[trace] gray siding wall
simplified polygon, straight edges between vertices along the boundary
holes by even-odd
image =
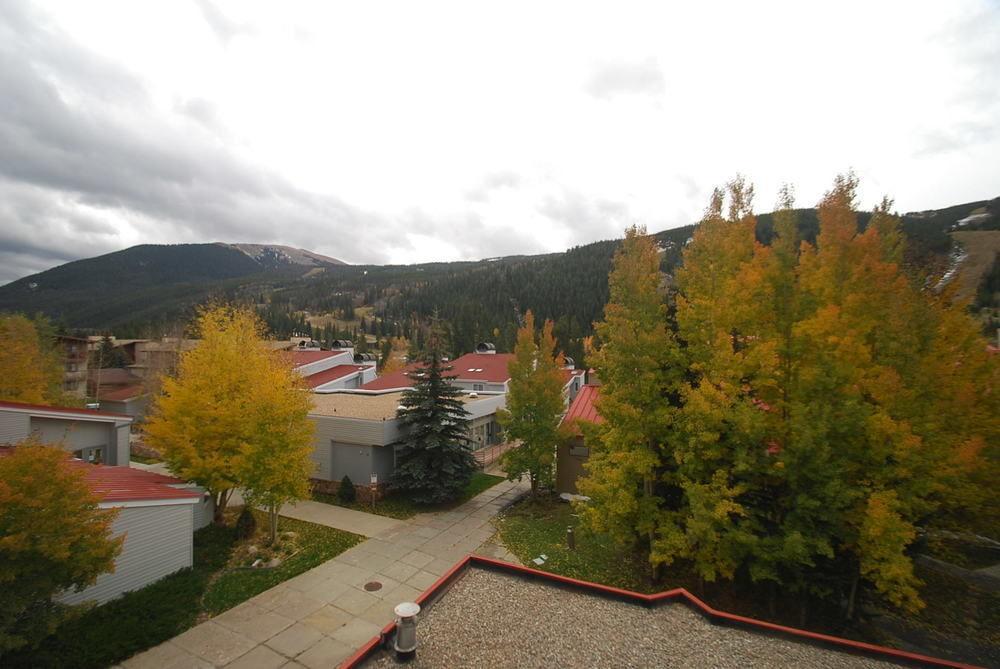
[[[193,530],[199,530],[213,522],[215,506],[211,496],[204,495],[197,504],[193,505]],[[199,486],[194,488],[204,493],[204,489]]]
[[[116,427],[116,458],[114,464],[121,466],[129,466],[130,462],[130,429],[129,425],[124,425]]]
[[[394,461],[392,447],[376,446],[363,446],[334,442],[331,445],[331,469],[330,480],[340,481],[345,475],[350,477],[353,483],[360,485],[369,485],[371,473],[377,473],[380,482],[385,482],[390,478],[393,472]]]
[[[72,452],[83,448],[102,447],[106,464],[117,465],[118,445],[117,434],[113,423],[104,422],[82,421],[53,418],[30,417],[31,432],[38,434],[41,440],[47,443],[62,443],[65,450]]]
[[[316,427],[314,435],[314,446],[311,458],[316,465],[315,478],[339,481],[347,472],[354,481],[354,473],[342,471],[339,465],[334,465],[333,443],[348,444],[364,448],[385,446],[397,440],[401,435],[398,421],[394,419],[382,421],[323,416],[310,416]],[[368,483],[371,470],[371,452],[367,450],[367,455],[361,456],[357,464],[344,466],[360,471],[364,468],[364,482]],[[380,474],[380,481],[384,471],[385,456],[378,456],[383,458],[375,471]],[[344,455],[348,463],[353,459]],[[387,475],[391,472],[391,463]]]
[[[27,414],[9,411],[0,409],[0,444],[12,443],[20,441],[30,434],[30,419]]]
[[[126,401],[117,401],[101,400],[100,405],[101,410],[116,413],[128,415],[135,419],[142,419],[148,406],[148,399],[146,396]]]
[[[193,549],[193,515],[191,504],[122,508],[113,526],[113,533],[117,536],[125,533],[126,537],[122,552],[116,561],[116,568],[113,573],[101,575],[95,584],[80,592],[67,592],[56,599],[65,603],[74,604],[92,600],[102,603],[115,598],[126,592],[141,588],[178,570],[192,565]]]

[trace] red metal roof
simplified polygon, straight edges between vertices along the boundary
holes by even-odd
[[[121,388],[100,392],[99,400],[116,401],[124,401],[144,395],[146,392],[142,385],[132,385]]]
[[[70,461],[75,465],[84,468],[86,479],[92,491],[98,495],[104,502],[123,501],[140,501],[201,498],[202,492],[188,488],[176,488],[171,486],[184,484],[183,480],[168,476],[130,467],[89,464],[75,459]]]
[[[181,479],[149,471],[123,466],[112,466],[87,463],[67,455],[67,461],[72,466],[81,469],[90,489],[101,498],[102,502],[127,501],[147,501],[177,499],[199,499],[203,493],[194,489],[173,487],[186,484]],[[10,456],[15,450],[11,447],[0,447],[0,457]]]
[[[448,374],[455,376],[457,380],[480,381],[494,383],[503,383],[509,380],[508,364],[514,359],[514,355],[501,353],[487,354],[470,353],[462,356],[449,363],[453,368]]]
[[[459,381],[494,383],[504,383],[510,379],[508,365],[516,357],[512,354],[487,354],[469,353],[447,363],[452,369],[445,374]],[[381,390],[412,387],[414,382],[409,375],[411,371],[424,367],[423,363],[414,363],[401,370],[378,378],[362,386],[365,390]],[[563,370],[566,384],[575,376],[583,376],[583,370]]]
[[[568,425],[575,421],[584,421],[598,424],[603,422],[603,418],[599,414],[596,409],[595,402],[599,396],[599,386],[593,385],[584,385],[575,397],[562,421],[564,424]]]
[[[131,416],[124,414],[82,408],[78,408],[51,406],[5,401],[0,401],[0,409],[9,409],[29,411],[44,411],[71,414],[76,414],[82,416],[88,416],[109,417],[132,420]]]
[[[412,387],[414,383],[412,379],[408,376],[409,373],[424,366],[422,363],[415,363],[407,366],[403,369],[381,376],[361,386],[362,389],[369,390],[383,390]]]
[[[315,388],[335,380],[342,378],[351,374],[365,369],[365,366],[359,365],[353,365],[341,364],[303,378],[310,388]]]

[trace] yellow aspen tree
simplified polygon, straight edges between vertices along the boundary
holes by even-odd
[[[70,465],[68,455],[63,449],[29,440],[16,445],[7,455],[0,455],[0,653],[35,644],[51,634],[68,613],[68,607],[52,599],[61,592],[72,589],[80,590],[93,584],[99,575],[113,570],[125,538],[111,538],[111,527],[118,510],[99,508],[99,500],[86,483],[83,467]]]
[[[200,341],[195,348],[182,354],[176,375],[164,378],[161,393],[155,399],[144,431],[149,443],[163,454],[165,460],[175,474],[204,486],[216,500],[216,523],[223,523],[223,514],[233,490],[244,485],[251,473],[277,486],[278,479],[268,463],[247,460],[261,457],[268,447],[278,448],[274,457],[287,465],[289,479],[305,481],[308,467],[302,457],[308,399],[281,353],[273,351],[263,341],[263,325],[251,309],[215,304],[201,310],[193,328]],[[262,498],[265,487],[254,482],[254,492],[268,507],[281,496]],[[303,489],[297,483],[282,489],[299,494]]]
[[[552,320],[545,321],[541,332],[536,332],[533,313],[529,310],[525,314],[523,325],[518,331],[513,361],[508,365],[510,381],[506,410],[499,413],[499,419],[510,438],[522,441],[520,446],[505,453],[501,465],[509,480],[515,480],[527,474],[533,495],[540,487],[552,487],[556,445],[558,445],[560,419],[565,407],[563,392],[565,382],[563,373],[564,357],[556,351]]]
[[[40,332],[35,323],[21,314],[0,315],[0,346],[2,350],[0,357],[0,400],[39,404],[46,404],[61,397],[62,369],[51,343],[46,340],[45,332]]]
[[[648,554],[656,540],[658,527],[669,520],[672,509],[664,509],[667,494],[676,484],[672,473],[675,466],[672,439],[677,397],[685,369],[677,342],[667,325],[665,300],[660,292],[659,255],[654,241],[639,227],[631,227],[615,257],[609,279],[610,297],[601,322],[594,325],[602,346],[591,358],[603,385],[597,408],[605,421],[586,437],[591,453],[586,466],[587,474],[577,483],[581,493],[590,497],[592,502],[580,508],[593,529],[609,533],[621,543],[634,544]]]

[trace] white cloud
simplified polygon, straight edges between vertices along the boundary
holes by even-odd
[[[488,257],[504,253],[549,251],[613,235],[630,222],[656,230],[697,220],[710,189],[741,171],[757,183],[759,207],[766,209],[781,183],[793,182],[804,206],[816,202],[836,172],[852,167],[860,174],[865,205],[888,192],[901,210],[917,210],[993,196],[1000,181],[999,8],[990,2],[700,3],[681,5],[554,3],[508,3],[500,12],[469,3],[283,3],[203,0],[154,4],[115,0],[94,3],[54,0],[34,5],[7,4],[0,11],[0,60],[7,62],[0,116],[0,185],[18,205],[0,209],[0,251],[16,257],[0,281],[76,257],[143,242],[208,241],[282,242],[359,263]],[[76,244],[45,253],[54,220]]]

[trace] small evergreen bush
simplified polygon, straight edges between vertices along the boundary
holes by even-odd
[[[256,519],[249,505],[243,507],[241,512],[237,519],[236,526],[236,532],[239,539],[246,539],[252,537],[256,531]]]
[[[341,481],[340,485],[337,491],[338,498],[342,503],[347,504],[355,502],[357,497],[357,492],[355,487],[349,476],[345,475]]]

